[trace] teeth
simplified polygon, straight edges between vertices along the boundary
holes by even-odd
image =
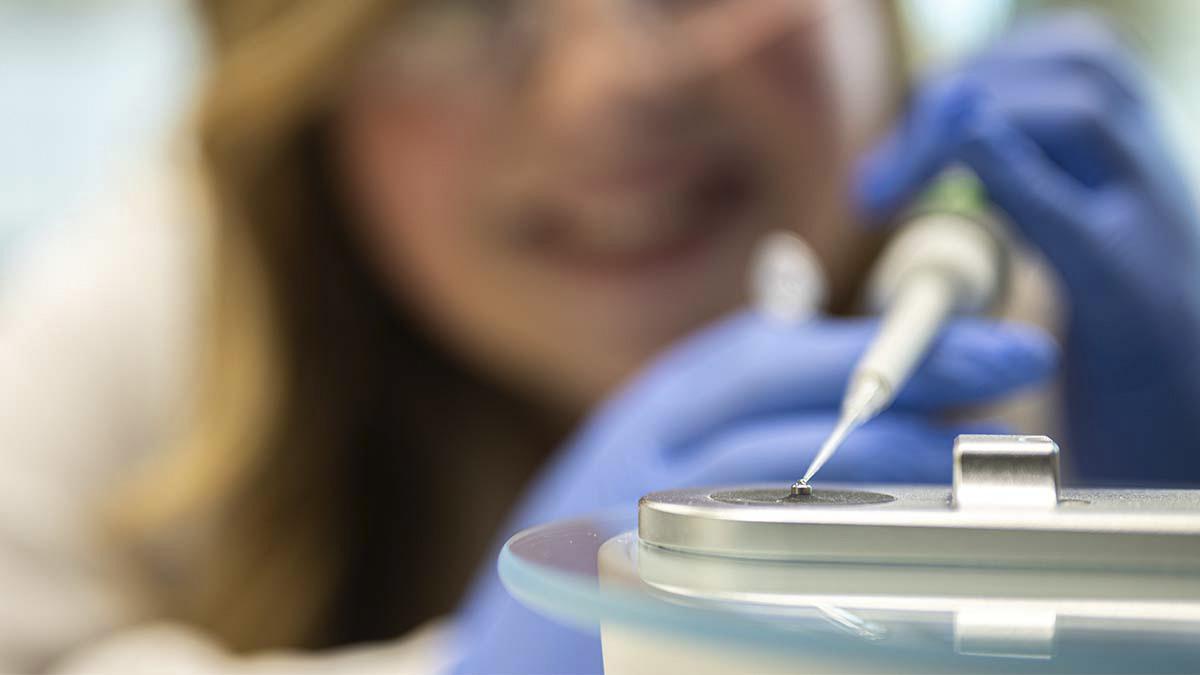
[[[547,251],[555,250],[584,260],[610,258],[616,261],[654,256],[658,252],[674,248],[728,220],[748,200],[749,180],[737,164],[726,162],[709,167],[679,184],[657,189],[618,191],[612,194],[604,191],[573,189],[569,180],[550,205],[547,216],[534,220],[526,220],[527,230],[522,237],[527,243]]]

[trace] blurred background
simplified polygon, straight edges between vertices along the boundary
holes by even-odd
[[[204,583],[178,583],[186,577],[166,574],[164,599],[190,609],[194,605],[201,609],[182,615],[240,649],[290,646],[296,644],[327,646],[396,636],[426,620],[455,611],[463,588],[475,573],[476,562],[489,557],[488,540],[501,527],[500,519],[518,497],[526,481],[584,411],[588,397],[597,395],[617,380],[604,379],[667,343],[665,338],[678,336],[669,332],[698,326],[701,318],[710,319],[725,308],[723,296],[710,301],[705,287],[692,294],[692,286],[684,287],[690,295],[704,300],[694,306],[677,302],[678,295],[668,296],[673,286],[664,284],[665,291],[641,297],[637,290],[658,283],[654,274],[637,277],[637,284],[611,285],[613,270],[634,261],[641,272],[673,258],[678,250],[710,250],[726,254],[736,246],[688,247],[691,241],[703,241],[716,227],[705,227],[706,223],[727,219],[719,207],[723,203],[751,202],[755,186],[747,187],[753,180],[740,180],[740,159],[735,155],[726,165],[722,157],[701,164],[700,179],[673,180],[684,187],[664,192],[674,201],[648,201],[651,207],[681,203],[696,207],[696,213],[717,213],[712,219],[684,222],[689,211],[647,238],[604,236],[608,231],[587,230],[594,221],[604,224],[608,214],[584,217],[575,232],[568,226],[564,237],[552,216],[549,227],[503,229],[493,269],[488,255],[447,256],[449,275],[427,275],[434,290],[454,289],[456,301],[486,288],[492,295],[462,299],[463,322],[469,329],[446,319],[446,333],[462,339],[462,354],[452,340],[432,344],[422,330],[440,326],[422,315],[421,301],[429,299],[428,306],[453,304],[415,284],[398,283],[404,292],[415,291],[403,298],[413,304],[401,313],[378,297],[377,281],[365,274],[345,274],[339,264],[353,262],[352,272],[361,273],[362,261],[352,259],[340,228],[298,227],[295,247],[280,245],[275,239],[265,238],[261,250],[273,249],[276,256],[254,256],[257,237],[228,238],[247,250],[220,252],[227,263],[222,272],[241,271],[243,275],[225,274],[217,278],[245,293],[220,295],[225,287],[218,287],[215,297],[225,300],[228,295],[245,296],[232,303],[241,311],[220,315],[234,337],[251,335],[241,342],[227,337],[214,353],[236,357],[216,370],[240,376],[229,378],[211,391],[195,386],[198,395],[209,395],[214,401],[202,401],[204,405],[224,414],[226,407],[238,413],[227,415],[232,432],[220,427],[185,447],[193,456],[181,455],[185,460],[205,459],[191,463],[179,462],[188,471],[163,471],[163,476],[175,477],[161,482],[144,481],[148,489],[127,501],[141,509],[143,504],[173,506],[179,501],[186,508],[190,501],[207,506],[245,494],[263,495],[262,506],[250,499],[242,511],[231,509],[220,514],[230,522],[218,521],[228,539],[214,538],[212,558],[223,564],[228,553],[229,569],[244,576],[219,576],[225,573],[226,566],[207,565],[208,558],[188,557],[189,550],[177,557],[194,566],[200,576],[216,570]],[[157,450],[167,445],[160,438],[184,425],[173,416],[193,394],[188,377],[193,337],[192,307],[179,299],[201,301],[191,295],[193,278],[177,271],[179,260],[191,262],[190,240],[177,237],[178,229],[145,227],[145,232],[157,232],[163,246],[142,257],[139,248],[150,250],[149,238],[141,229],[120,230],[128,238],[112,251],[124,253],[118,260],[115,256],[108,264],[116,266],[116,273],[80,274],[45,294],[29,293],[22,308],[43,311],[29,313],[34,328],[24,333],[25,342],[8,342],[8,364],[29,361],[35,367],[12,369],[26,380],[0,369],[0,380],[6,383],[15,404],[0,401],[0,412],[25,424],[16,428],[34,441],[13,435],[6,426],[3,442],[17,451],[10,454],[23,464],[6,465],[0,476],[9,482],[0,485],[0,515],[8,508],[17,516],[5,519],[0,525],[19,530],[17,535],[0,531],[0,588],[28,590],[54,600],[0,603],[0,670],[5,670],[5,639],[14,658],[24,659],[23,664],[60,657],[66,649],[124,622],[125,616],[113,617],[126,610],[126,597],[101,597],[90,615],[74,603],[83,596],[67,582],[77,580],[85,591],[95,584],[104,594],[110,592],[107,577],[93,574],[91,552],[79,553],[76,544],[82,541],[71,519],[89,511],[93,494],[100,494],[118,481],[126,464],[111,462],[92,447],[106,449],[109,444],[132,457],[136,452]],[[204,76],[207,55],[192,0],[0,0],[0,291],[22,288],[16,263],[37,260],[31,255],[34,245],[56,234],[84,231],[89,217],[96,210],[112,206],[119,196],[125,201],[115,205],[118,212],[130,202],[159,195],[160,184],[144,178],[171,175],[189,160],[188,134],[183,133],[197,88]],[[1155,109],[1160,113],[1168,145],[1180,161],[1185,180],[1200,188],[1200,80],[1195,75],[1196,64],[1200,64],[1200,0],[1095,0],[1091,2],[1061,2],[1048,0],[896,0],[908,34],[908,46],[918,75],[963,57],[1008,27],[1038,13],[1078,6],[1108,16],[1143,61]],[[1194,410],[1200,406],[1200,386],[1189,390],[1195,396],[1174,395],[1188,385],[1200,381],[1200,362],[1194,356],[1200,332],[1200,313],[1190,323],[1192,332],[1176,330],[1183,322],[1177,313],[1158,312],[1158,305],[1144,313],[1156,319],[1168,314],[1164,330],[1142,330],[1143,324],[1129,323],[1150,337],[1127,352],[1147,358],[1109,368],[1110,359],[1092,358],[1097,370],[1111,370],[1116,375],[1104,386],[1093,387],[1102,393],[1113,390],[1112,397],[1101,402],[1121,407],[1122,416],[1110,415],[1107,429],[1121,429],[1125,409],[1139,423],[1145,418],[1145,433],[1134,439],[1148,447],[1167,447],[1181,458],[1187,446],[1176,439],[1194,440]],[[685,479],[703,484],[706,473],[676,474],[668,462],[644,475],[625,475],[623,456],[616,460],[601,453],[603,443],[566,448],[588,461],[568,466],[576,473],[553,474],[546,483],[535,483],[530,503],[543,505],[525,516],[525,525],[558,518],[590,504],[585,498],[592,490],[578,490],[577,485],[605,485],[579,468],[613,467],[608,481],[630,492],[629,504],[644,492],[639,486]],[[257,201],[274,207],[316,204],[307,218],[315,224],[332,210],[336,190],[311,190],[311,184],[296,181],[313,178],[311,169],[325,169],[329,155],[309,153],[294,155],[279,151],[276,164],[264,163],[263,176],[281,177],[275,200],[266,198],[262,183],[249,183],[244,202]],[[493,278],[507,279],[508,263],[528,260],[548,261],[544,277],[532,276],[538,282],[540,279],[576,279],[563,273],[562,260],[589,266],[588,273],[571,282],[583,289],[577,295],[563,294],[545,302],[546,311],[523,313],[522,298],[550,297],[542,286],[549,287],[553,284],[515,283],[517,291],[529,291],[529,295],[509,294],[507,287],[492,288]],[[1137,250],[1138,281],[1148,280],[1130,292],[1129,298],[1142,299],[1136,290],[1159,289],[1182,278],[1186,284],[1197,267],[1193,257],[1179,271],[1162,262],[1185,256],[1175,256],[1175,240],[1166,239],[1160,248],[1146,246],[1155,256]],[[414,66],[409,74],[419,85],[443,76],[447,82],[458,84],[435,66],[446,65],[436,60],[420,60],[427,56],[419,47],[425,46],[415,39],[416,46],[393,61],[387,53],[373,54],[368,64],[400,68]],[[367,514],[421,507],[464,485],[484,486],[470,500],[452,500],[449,507],[438,501],[437,517],[385,519],[378,537]],[[353,165],[372,166],[377,156],[390,160],[405,157],[379,138],[405,140],[404,134],[382,136],[374,124],[360,123],[363,134],[340,139],[344,146],[360,152],[364,147],[376,151],[362,157]],[[235,113],[268,109],[275,91],[258,85],[273,79],[258,51],[240,62],[261,70],[250,85],[232,89],[262,95],[247,98],[243,108],[234,108]],[[739,270],[734,255],[712,255],[715,273],[679,274],[679,280],[712,283],[712,288],[729,289],[728,279],[721,270]],[[1025,409],[1014,410],[1018,417],[1028,409],[1031,418],[1040,422],[1024,425],[1058,433],[1040,421],[1059,418],[1058,411],[1047,400],[1056,393],[1047,389],[1044,397],[1024,399]],[[1022,340],[1030,371],[1041,368],[1049,372],[1053,358],[1050,341]],[[379,238],[383,252],[405,251],[408,243],[421,238],[410,234],[436,232],[438,227],[425,227],[426,222],[442,222],[432,216],[393,239]],[[460,0],[456,5],[440,5],[451,0],[428,0],[416,8],[491,10],[499,0]],[[663,209],[631,209],[634,219],[624,214],[610,220],[634,224],[618,234],[634,231],[634,225],[659,223]],[[770,141],[787,136],[796,114],[807,110],[807,99],[771,117],[784,132],[776,135],[771,125]],[[386,88],[363,87],[367,121],[390,102]],[[1133,332],[1108,331],[1109,322],[1098,322],[1081,333],[1124,345]],[[474,229],[461,239],[449,238],[432,242],[429,259],[438,259],[445,251],[458,252],[460,240],[473,241]],[[326,139],[295,131],[288,151],[330,150],[309,143]],[[294,462],[290,440],[312,435],[310,462]],[[65,266],[48,266],[51,281],[78,269],[89,270],[96,264],[67,258]],[[462,64],[456,64],[454,58],[447,59],[450,66],[461,65],[464,71],[480,64],[492,65],[474,58],[488,51],[472,52],[475,43],[464,41]],[[268,45],[290,57],[304,50],[291,50],[295,33],[286,32]],[[157,521],[155,508],[145,509],[149,525],[131,528],[136,534],[159,534],[154,525],[170,522],[169,516]],[[491,621],[502,614],[487,603],[469,606],[462,611]],[[405,585],[395,581],[424,576],[437,580],[419,585],[423,594],[414,601]],[[559,299],[600,297],[610,314],[592,313],[592,307]],[[1026,284],[1018,273],[1014,285],[1025,284],[1036,301],[1051,297],[1046,285]],[[48,608],[40,624],[19,614],[26,605]],[[440,36],[415,21],[401,37]],[[849,278],[856,265],[865,267],[868,257],[837,259]],[[488,593],[503,593],[492,577],[494,566],[485,564],[484,588]],[[1029,316],[1059,317],[1057,307],[1032,306]],[[427,165],[420,154],[408,165],[398,169],[417,168],[407,175],[424,175]],[[831,239],[845,241],[845,236],[826,225],[837,223],[813,220]],[[1001,345],[1005,341],[979,329],[979,341],[982,346]],[[1095,212],[1077,208],[1061,208],[1083,222],[1103,221],[1083,215]],[[1101,319],[1117,313],[1100,300],[1090,306]],[[504,340],[491,340],[494,326],[512,332],[511,349]],[[79,562],[80,570],[49,567],[45,560]],[[1091,284],[1077,284],[1075,299],[1094,295]],[[551,242],[545,259],[537,246],[525,246],[543,237]],[[1157,436],[1155,420],[1174,420],[1175,425]],[[494,311],[492,299],[499,297],[517,309]],[[616,327],[606,334],[590,328],[606,322],[609,315]],[[293,411],[316,410],[330,418],[314,420]],[[242,168],[241,157],[231,152],[224,167]],[[1022,358],[1005,358],[1005,377],[1013,377],[1018,368],[1007,368]],[[338,5],[339,0],[328,0],[319,7],[353,10],[354,5]],[[285,171],[274,171],[287,160],[296,166],[296,177]],[[687,305],[676,314],[658,316],[660,308]],[[575,317],[595,314],[594,323],[576,326]],[[559,320],[558,329],[542,329],[545,316]],[[592,368],[593,354],[617,354]],[[347,531],[352,545],[328,545]],[[411,100],[423,102],[426,89],[412,88]],[[705,465],[696,471],[723,472],[720,462]],[[1176,369],[1173,379],[1164,385],[1155,376]],[[1118,465],[1118,458],[1108,465],[1096,464],[1098,476]],[[241,0],[225,0],[233,12],[247,7]],[[754,227],[729,228],[749,240]],[[275,263],[265,273],[245,261]],[[555,495],[584,495],[560,506]],[[774,461],[790,464],[795,463],[790,454],[777,453]],[[774,156],[763,167],[791,166]],[[544,344],[567,345],[546,357]],[[278,609],[276,602],[295,602],[299,610]],[[292,560],[312,565],[293,575]],[[12,626],[28,628],[28,636],[10,635]],[[787,194],[801,204],[813,192]],[[569,376],[558,372],[560,362],[576,368]],[[471,323],[478,315],[491,322],[482,329]],[[425,144],[442,152],[445,137]],[[259,224],[268,238],[273,233],[266,217]],[[327,405],[331,390],[343,399],[337,405]],[[359,47],[358,33],[350,33],[345,43]],[[382,73],[369,72],[373,84],[383,85]],[[787,158],[805,157],[785,149],[774,153]],[[232,216],[221,221],[231,228],[243,223]],[[394,487],[405,479],[418,487],[401,490]],[[199,605],[190,595],[200,596],[217,589]],[[275,387],[277,382],[300,382],[303,386]],[[272,129],[277,118],[267,117],[262,127]],[[573,397],[568,403],[556,400],[562,391]],[[259,560],[286,561],[288,564],[260,565]],[[483,273],[474,276],[477,261],[485,262]],[[405,452],[370,452],[377,448],[396,448]],[[608,206],[602,189],[594,202]],[[536,9],[543,10],[559,0],[545,0]],[[281,489],[260,490],[258,480]],[[283,338],[275,345],[273,329],[279,328]],[[392,0],[382,0],[383,11],[393,9]],[[1158,348],[1171,338],[1173,352]],[[480,342],[492,341],[494,344],[475,345],[475,336],[486,336]],[[127,194],[130,183],[145,194]],[[431,318],[459,317],[429,311]],[[386,255],[378,259],[392,266],[402,259],[389,260]],[[320,583],[293,584],[295,577]],[[669,397],[682,388],[661,389]],[[207,417],[195,426],[206,432]],[[403,203],[409,192],[387,204]],[[212,393],[229,394],[230,404]],[[460,162],[474,168],[474,156]],[[4,568],[4,554],[16,561]],[[346,329],[345,316],[358,320]],[[56,315],[70,315],[61,323],[54,322]],[[291,591],[302,586],[311,596]],[[295,214],[282,208],[274,216]],[[325,462],[343,473],[331,474]],[[413,475],[434,477],[412,482]],[[307,77],[311,69],[293,68]],[[372,235],[366,228],[351,235]],[[868,94],[882,89],[868,84]],[[1137,226],[1150,219],[1130,219]],[[1059,247],[1075,254],[1078,247]],[[257,34],[245,41],[257,45]],[[0,323],[11,315],[0,311]],[[887,476],[890,467],[877,462]],[[863,45],[847,40],[853,50]],[[736,5],[738,12],[754,5]],[[1142,413],[1149,410],[1160,415],[1149,417]],[[807,428],[827,433],[824,426]],[[310,126],[326,132],[325,124]],[[61,378],[44,377],[47,374],[64,374]],[[477,117],[489,120],[489,110]],[[521,385],[521,397],[511,393]],[[257,558],[268,550],[272,558]],[[1008,354],[997,349],[982,353]],[[561,403],[564,410],[547,410]],[[540,209],[541,205],[535,198],[529,202]],[[990,379],[987,367],[978,370]],[[542,397],[533,404],[524,398]],[[444,413],[453,406],[453,419]],[[401,411],[405,416],[391,416],[392,411]],[[611,345],[619,343],[622,349],[610,350]],[[72,592],[71,602],[60,599]],[[290,255],[303,248],[306,255]],[[593,284],[592,274],[604,282]],[[563,325],[576,331],[564,334]],[[1108,445],[1126,448],[1115,440]],[[355,583],[339,586],[345,578]],[[1178,474],[1194,480],[1196,474]],[[379,125],[390,134],[392,126]],[[276,472],[277,467],[287,467],[287,472]],[[1152,212],[1156,220],[1165,212]],[[268,294],[284,288],[288,293]],[[1093,146],[1088,140],[1082,142],[1090,150]],[[602,88],[576,87],[605,92]],[[529,136],[517,137],[522,145]],[[394,174],[371,170],[386,177]],[[475,360],[458,362],[467,355]],[[523,201],[514,210],[527,208]],[[495,220],[507,227],[504,217]],[[449,50],[453,58],[461,50]],[[379,610],[374,615],[362,608]],[[213,418],[227,422],[219,413]],[[442,40],[429,41],[442,47]],[[398,215],[389,222],[402,222]],[[109,406],[108,398],[120,403]],[[221,453],[227,445],[233,452]],[[271,622],[256,617],[271,616]],[[590,341],[575,339],[582,334]],[[647,127],[657,135],[658,127]],[[526,326],[537,326],[538,330],[527,330]],[[767,222],[761,213],[756,220]],[[1163,275],[1151,274],[1165,268]],[[247,278],[251,284],[238,286]],[[339,452],[352,447],[356,452]],[[777,214],[764,208],[763,214]],[[1011,335],[1015,345],[1019,334]],[[1144,458],[1130,454],[1137,462]],[[408,387],[410,380],[420,386]],[[1018,288],[1013,297],[1022,297]],[[449,133],[462,135],[456,128]],[[315,177],[325,179],[324,171]],[[781,198],[779,204],[792,204]],[[159,509],[171,515],[170,508]]]
[[[169,161],[177,127],[204,64],[204,52],[187,0],[6,0],[0,3],[0,176],[0,264],[45,228],[64,225],[102,193],[109,180],[148,162]],[[1200,173],[1200,86],[1195,77],[1195,64],[1200,63],[1200,44],[1193,29],[1200,20],[1200,2],[1189,0],[1096,0],[1088,3],[1007,0],[910,0],[903,2],[910,31],[926,68],[965,50],[1011,22],[1050,7],[1085,6],[1109,15],[1122,29],[1150,71],[1166,126],[1192,179]]]

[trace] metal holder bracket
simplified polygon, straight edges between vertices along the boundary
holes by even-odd
[[[993,509],[1042,509],[1053,508],[1060,502],[1059,449],[1053,440],[1045,436],[959,435],[955,441],[953,451],[953,480],[951,501],[954,507],[960,509],[988,508]]]

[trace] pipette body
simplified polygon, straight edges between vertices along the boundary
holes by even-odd
[[[792,486],[792,495],[804,495],[808,482],[833,455],[852,431],[885,410],[893,401],[927,353],[947,319],[954,314],[983,311],[1002,294],[1007,279],[1008,253],[981,207],[964,208],[960,205],[946,208],[928,208],[916,213],[884,252],[868,283],[870,303],[883,312],[879,330],[850,376],[836,426],[814,458],[804,476]],[[957,173],[941,180],[974,181],[974,177]]]

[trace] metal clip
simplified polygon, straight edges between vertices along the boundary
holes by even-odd
[[[1059,450],[1057,444],[1047,436],[961,435],[955,439],[953,453],[953,471],[952,504],[955,508],[973,508],[1036,509],[1053,508],[1059,503]]]

